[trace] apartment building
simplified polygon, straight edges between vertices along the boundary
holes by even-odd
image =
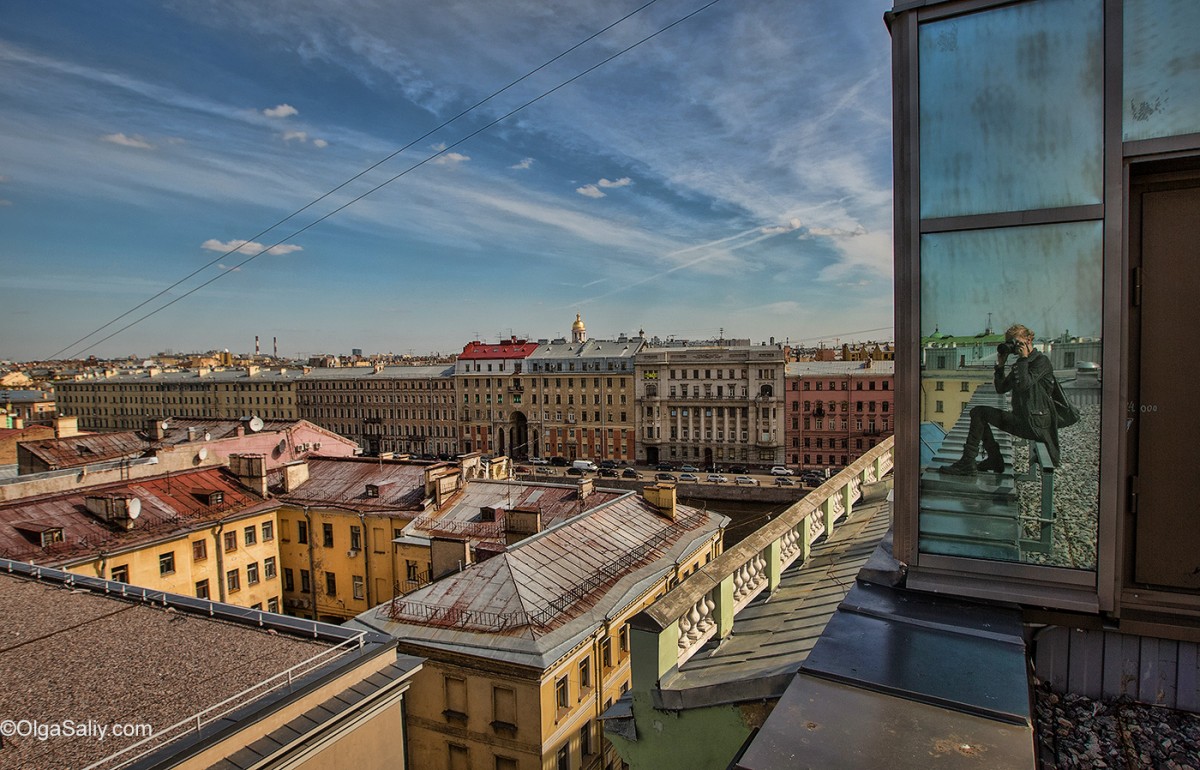
[[[455,365],[454,374],[460,401],[457,411],[460,434],[459,451],[508,454],[517,457],[529,456],[530,435],[526,396],[526,360],[538,347],[537,343],[513,337],[496,343],[469,342],[464,348]]]
[[[638,461],[653,465],[660,462],[691,464],[706,468],[726,468],[731,465],[765,468],[785,462],[784,382],[785,354],[780,344],[742,347],[685,347],[644,349],[636,355],[636,382]]]
[[[211,467],[22,498],[0,504],[0,557],[52,566],[70,572],[147,588],[276,612],[280,611],[281,588],[274,504],[247,488],[227,469]]]
[[[785,371],[787,463],[795,467],[836,471],[850,464],[893,432],[895,415],[894,361],[831,361],[788,363]]]
[[[296,381],[303,375],[303,371],[284,369],[273,370],[250,366],[241,369],[214,370],[203,368],[190,371],[166,372],[153,367],[138,373],[96,377],[85,377],[72,381],[62,381],[56,385],[60,413],[67,416],[78,416],[80,430],[110,431],[141,429],[147,418],[168,419],[172,417],[210,419],[236,419],[254,415],[266,420],[297,420]]]
[[[358,617],[347,626],[382,631],[399,639],[400,651],[428,659],[414,681],[409,700],[410,761],[421,768],[505,768],[600,769],[620,761],[600,732],[598,717],[629,688],[631,673],[629,619],[680,579],[719,555],[726,518],[676,504],[674,485],[647,487],[645,498],[630,492],[511,545],[499,554]]]
[[[577,314],[570,340],[539,341],[538,347],[527,357],[524,381],[528,407],[526,414],[531,455],[566,457],[570,459],[612,459],[632,462],[636,457],[635,359],[646,343],[643,337],[622,337],[615,340],[588,340],[582,318]]]
[[[365,454],[375,455],[391,452],[425,456],[448,456],[458,452],[458,426],[456,408],[454,366],[388,366],[311,369],[296,384],[297,411],[303,418],[357,442]]]

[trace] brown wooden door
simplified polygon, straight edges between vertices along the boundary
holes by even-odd
[[[1134,331],[1137,354],[1128,417],[1136,427],[1134,448],[1136,452],[1135,580],[1140,583],[1179,589],[1200,589],[1200,509],[1194,481],[1200,470],[1200,354],[1196,347],[1200,302],[1200,185],[1193,179],[1190,187],[1173,187],[1173,183],[1146,186],[1137,196],[1141,211],[1140,228],[1134,224],[1135,238],[1140,230],[1140,300],[1135,287]]]

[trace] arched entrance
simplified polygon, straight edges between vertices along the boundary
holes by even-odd
[[[514,411],[511,416],[509,431],[511,449],[510,454],[515,459],[525,459],[531,456],[528,423],[526,416],[521,411]],[[536,452],[536,431],[535,434],[535,442],[533,448]]]

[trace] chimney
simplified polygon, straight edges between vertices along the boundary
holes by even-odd
[[[643,488],[643,495],[646,501],[658,509],[659,514],[672,521],[676,521],[676,506],[677,502],[676,487],[674,483],[661,482],[653,485],[648,485]]]
[[[55,438],[65,438],[75,436],[79,434],[78,427],[78,417],[72,416],[70,417],[55,417],[54,424]]]
[[[273,357],[278,359],[278,354],[277,337],[273,337]]]
[[[542,527],[541,513],[539,509],[527,507],[518,507],[511,510],[505,511],[504,522],[505,543],[510,546],[524,539],[541,531]]]
[[[301,485],[307,481],[309,477],[309,467],[306,461],[300,460],[284,464],[283,469],[283,489],[286,494],[294,491]]]
[[[260,354],[260,345],[259,336],[255,334],[255,357],[257,358]]]
[[[430,542],[431,548],[431,579],[435,580],[460,570],[471,563],[471,551],[467,540],[441,537],[433,537]]]
[[[89,495],[85,497],[85,507],[87,511],[103,521],[120,526],[127,530],[131,530],[141,511],[141,500],[131,495],[111,494],[107,495]]]
[[[585,500],[594,492],[594,479],[590,477],[581,477],[578,482],[578,493],[580,500]]]
[[[145,432],[149,435],[152,440],[159,441],[165,438],[165,421],[154,418],[147,418],[145,428]]]
[[[232,473],[237,477],[238,481],[264,498],[268,496],[267,483],[266,458],[264,454],[230,454],[229,459],[229,466]]]

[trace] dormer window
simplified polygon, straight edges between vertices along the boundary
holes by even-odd
[[[366,496],[370,498],[378,498],[380,495],[380,490],[378,485],[374,484],[366,484]]]

